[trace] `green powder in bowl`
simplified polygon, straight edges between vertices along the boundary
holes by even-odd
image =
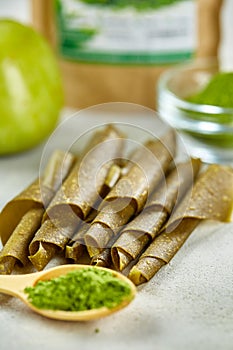
[[[233,72],[224,72],[218,70],[218,62],[210,58],[191,61],[168,70],[161,75],[158,84],[158,112],[160,117],[178,131],[187,148],[190,155],[201,158],[204,161],[210,163],[232,163],[233,157]]]
[[[227,108],[233,108],[233,72],[219,72],[214,75],[210,80],[203,90],[187,99],[188,101],[193,103],[217,106]]]
[[[200,106],[205,105],[205,113],[198,112],[198,107],[196,111],[189,111],[189,115],[194,119],[202,121],[212,122],[218,124],[223,128],[228,125],[233,125],[233,72],[219,72],[214,75],[203,89],[198,93],[187,98],[187,101]],[[213,145],[217,145],[224,148],[233,147],[233,134],[228,132],[208,133],[203,134],[190,131],[190,135],[191,134],[203,141]],[[212,113],[212,107],[217,107],[222,108],[222,112]],[[209,113],[208,110],[208,105],[209,107]]]
[[[48,280],[40,281],[33,287],[28,287],[24,290],[28,295],[28,299],[31,304],[38,308],[52,310],[75,311],[81,311],[101,308],[106,307],[110,309],[118,306],[123,301],[131,297],[131,288],[126,282],[114,276],[113,272],[95,268],[87,268],[89,267],[78,270],[75,270],[55,278]]]

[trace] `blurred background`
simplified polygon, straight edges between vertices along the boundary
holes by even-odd
[[[174,117],[175,122],[188,116],[176,117],[173,104],[167,99],[171,94],[164,92],[164,83],[159,83],[162,73],[174,63],[183,63],[197,52],[197,57],[212,58],[218,55],[220,65],[215,63],[213,67],[209,64],[208,70],[201,68],[190,69],[191,74],[197,70],[196,76],[181,72],[182,78],[177,78],[177,92],[173,81],[169,86],[173,86],[171,93],[184,100],[203,86],[215,71],[233,71],[233,27],[232,23],[233,7],[233,0],[207,0],[181,1],[177,0],[163,1],[164,7],[156,8],[161,2],[151,1],[149,9],[144,11],[143,21],[138,21],[138,7],[128,6],[130,11],[119,15],[121,11],[109,10],[109,2],[105,9],[98,7],[101,2],[96,0],[94,8],[90,10],[88,1],[76,1],[69,0],[57,3],[57,17],[53,15],[53,2],[39,0],[34,3],[35,27],[45,34],[50,43],[57,49],[58,56],[54,57],[58,61],[62,79],[60,80],[59,68],[53,77],[50,69],[55,67],[56,60],[51,63],[45,53],[35,54],[34,44],[36,40],[32,40],[29,45],[19,45],[20,50],[30,48],[33,58],[27,65],[26,60],[31,55],[24,55],[25,76],[32,75],[36,80],[30,86],[31,97],[35,88],[40,88],[41,95],[36,94],[31,100],[26,93],[23,102],[19,104],[22,109],[16,108],[15,101],[18,97],[18,91],[5,109],[6,120],[10,123],[13,115],[9,110],[8,105],[16,111],[11,127],[16,132],[15,147],[10,149],[9,137],[13,138],[11,131],[4,144],[6,151],[0,149],[2,153],[19,151],[21,140],[27,138],[21,135],[28,135],[28,145],[20,148],[25,149],[37,143],[35,136],[39,137],[38,142],[48,136],[55,126],[61,111],[64,117],[78,110],[108,102],[125,102],[144,106],[157,110],[159,115],[175,128],[179,128],[170,117]],[[189,141],[194,154],[207,161],[224,161],[222,144],[229,138],[232,143],[232,112],[229,124],[222,122],[224,111],[221,111],[213,132],[213,119],[203,131],[203,123],[200,122],[199,128],[208,138],[213,136],[215,149],[216,144],[220,147],[218,155],[210,159],[205,158],[207,144],[195,145]],[[0,0],[0,18],[10,18],[25,24],[32,24],[32,0]],[[40,65],[36,58],[44,60],[49,68],[45,75],[51,76],[51,84],[47,84],[47,88],[45,92],[45,84],[41,84],[39,71]],[[227,94],[232,98],[232,77],[229,84],[217,90],[217,97],[222,91],[224,101]],[[15,78],[11,75],[9,81],[12,97],[15,90]],[[55,18],[59,19],[56,31],[50,30],[55,22]],[[232,160],[232,146],[230,146],[226,158]],[[40,117],[40,128],[36,125],[37,113]],[[11,37],[17,41],[18,28]],[[30,125],[33,125],[32,132],[25,134]],[[220,46],[218,26],[220,12]],[[220,134],[219,139],[215,140],[216,129]],[[4,126],[3,121],[0,129],[4,136]],[[127,28],[131,28],[130,35],[126,36]],[[65,104],[62,104],[64,87]],[[227,101],[227,108],[233,107]],[[13,54],[17,53],[13,44]],[[142,4],[135,1],[134,5]],[[208,104],[215,105],[216,101]],[[179,106],[176,112],[180,112]],[[4,138],[0,135],[0,141]],[[76,23],[77,18],[81,21]],[[32,65],[35,69],[33,74]],[[4,56],[4,45],[2,51]]]
[[[220,58],[224,61],[224,65],[231,67],[233,67],[233,27],[232,23],[233,9],[233,0],[224,0],[224,4],[221,15],[222,19],[221,21],[222,29],[222,37],[220,51]],[[30,0],[0,0],[0,17],[9,17],[21,21],[25,23],[31,23],[31,11]]]

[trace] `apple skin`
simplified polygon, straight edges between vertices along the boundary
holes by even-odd
[[[40,143],[48,137],[57,124],[60,112],[63,105],[64,97],[61,75],[55,55],[49,45],[44,38],[31,27],[21,24],[12,20],[2,19],[0,22],[0,155],[5,155],[30,149]]]

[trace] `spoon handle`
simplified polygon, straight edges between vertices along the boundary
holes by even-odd
[[[2,293],[18,297],[22,295],[23,292],[25,287],[32,285],[33,281],[42,273],[40,272],[36,273],[34,273],[19,275],[0,275],[0,293]]]

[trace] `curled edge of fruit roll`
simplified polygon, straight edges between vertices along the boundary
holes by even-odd
[[[137,263],[131,269],[128,277],[137,285],[150,280],[162,266],[168,263],[182,246],[193,231],[202,220],[215,220],[225,222],[229,221],[232,212],[233,200],[233,170],[229,167],[213,164],[208,167],[199,177],[192,190],[184,199],[181,204],[170,218],[161,234],[155,238],[139,259]]]
[[[116,269],[121,271],[128,266],[129,263],[137,258],[151,241],[158,235],[171,213],[181,200],[187,191],[193,184],[200,169],[201,165],[200,159],[195,159],[191,158],[185,162],[176,164],[176,166],[161,183],[152,195],[144,209],[141,213],[124,228],[118,239],[113,245],[111,252],[113,262]]]
[[[29,246],[29,258],[37,270],[43,269],[57,252],[64,249],[83,221],[85,221],[90,213],[100,200],[102,194],[110,184],[110,173],[115,176],[116,172],[112,171],[112,167],[116,165],[118,159],[122,157],[122,152],[124,144],[124,140],[118,130],[111,126],[108,126],[94,133],[91,139],[87,144],[85,149],[79,160],[49,206],[44,217],[42,225],[35,235]]]
[[[103,202],[102,209],[94,220],[85,236],[85,240],[90,256],[92,257],[97,254],[99,249],[107,248],[110,240],[119,233],[123,225],[127,224],[133,215],[137,215],[143,208],[149,196],[164,176],[168,169],[176,152],[176,139],[173,131],[169,130],[161,139],[153,139],[146,142],[140,147],[134,151],[137,156],[133,156],[137,161],[130,167],[128,172],[120,178],[120,179],[107,196]]]
[[[29,262],[28,257],[28,247],[37,230],[39,229],[46,206],[53,197],[64,179],[67,177],[76,159],[74,155],[58,150],[51,155],[41,176],[32,184],[5,206],[1,218],[1,225],[7,220],[14,219],[6,224],[1,232],[4,244],[4,246],[0,254],[0,274],[10,274],[13,270],[16,263],[19,263],[24,266]],[[10,230],[14,227],[11,233]]]

